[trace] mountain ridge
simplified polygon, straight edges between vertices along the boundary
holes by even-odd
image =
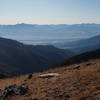
[[[17,73],[18,74],[23,73],[27,73],[36,72],[48,69],[54,66],[52,65],[60,61],[62,61],[67,58],[70,57],[70,51],[68,51],[68,52],[62,49],[59,49],[53,46],[47,45],[49,46],[43,45],[44,46],[39,45],[35,46],[31,45],[25,45],[14,40],[2,38],[0,38],[0,64],[4,66],[4,68],[11,70],[13,73],[13,71]],[[72,55],[72,52],[71,53]]]
[[[100,59],[100,49],[96,49],[98,50],[95,50],[83,53],[82,54],[76,55],[72,57],[67,60],[66,60],[61,63],[60,63],[57,65],[55,66],[64,66],[74,64],[81,63],[89,60],[96,59]]]

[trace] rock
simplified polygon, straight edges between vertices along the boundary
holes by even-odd
[[[75,69],[80,69],[80,65],[78,65],[73,68]]]
[[[31,79],[32,78],[32,74],[29,74],[28,77],[28,79]]]
[[[95,65],[97,63],[87,63],[86,66]]]
[[[28,90],[28,86],[26,85],[17,86],[15,83],[14,85],[10,85],[10,86],[4,88],[6,89],[2,90],[3,92],[1,97],[2,99],[3,100],[6,98],[11,97],[9,96],[20,95],[24,95]]]
[[[87,64],[85,65],[88,66],[92,65],[93,64],[89,63]]]
[[[18,87],[19,93],[20,95],[24,95],[28,90],[28,86],[24,85],[22,85]]]
[[[4,88],[6,89],[2,90],[2,94],[1,99],[4,100],[4,99],[10,97],[8,96],[13,96],[15,93],[14,89],[16,88],[16,87],[15,83],[14,85],[10,85],[10,86]]]
[[[46,73],[48,74],[43,74],[38,77],[41,78],[48,78],[60,76],[59,75],[58,73]]]

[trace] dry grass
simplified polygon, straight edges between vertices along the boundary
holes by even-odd
[[[92,60],[78,64],[81,66],[79,70],[73,68],[77,65],[76,64],[68,66],[52,69],[41,73],[33,74],[33,75],[32,79],[27,79],[27,75],[25,76],[16,77],[11,79],[0,80],[0,88],[2,89],[7,86],[14,84],[15,84],[19,85],[25,83],[29,86],[29,90],[27,94],[23,96],[15,96],[10,98],[10,100],[31,100],[31,98],[38,98],[40,100],[100,100],[100,60]],[[55,72],[60,74],[60,76],[51,78],[47,78],[43,79],[42,78],[38,78],[39,75],[44,73],[48,73],[49,72]],[[88,63],[90,63],[91,64],[87,66]],[[65,99],[66,98],[68,99]]]

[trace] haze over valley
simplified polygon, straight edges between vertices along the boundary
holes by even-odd
[[[73,41],[82,39],[92,37],[98,35],[100,35],[100,24],[75,24],[69,25],[65,24],[51,25],[39,25],[31,24],[27,24],[21,23],[23,24],[9,25],[0,25],[0,36],[3,37],[17,40],[24,43],[29,44],[47,44],[60,43]]]

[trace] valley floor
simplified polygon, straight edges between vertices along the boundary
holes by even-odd
[[[28,75],[17,77],[1,80],[0,81],[0,95],[1,95],[3,94],[4,88],[11,85],[16,84],[17,86],[21,86],[23,84],[28,86],[28,89],[26,93],[25,94],[17,95],[8,95],[7,97],[3,98],[1,97],[0,100],[36,100],[100,100],[100,60],[98,60],[94,59],[96,60],[91,60],[78,64],[68,65],[70,66],[65,66],[53,69],[47,71],[34,74],[29,79]],[[48,73],[59,73],[59,76],[43,78],[40,78],[39,75],[45,74]]]

